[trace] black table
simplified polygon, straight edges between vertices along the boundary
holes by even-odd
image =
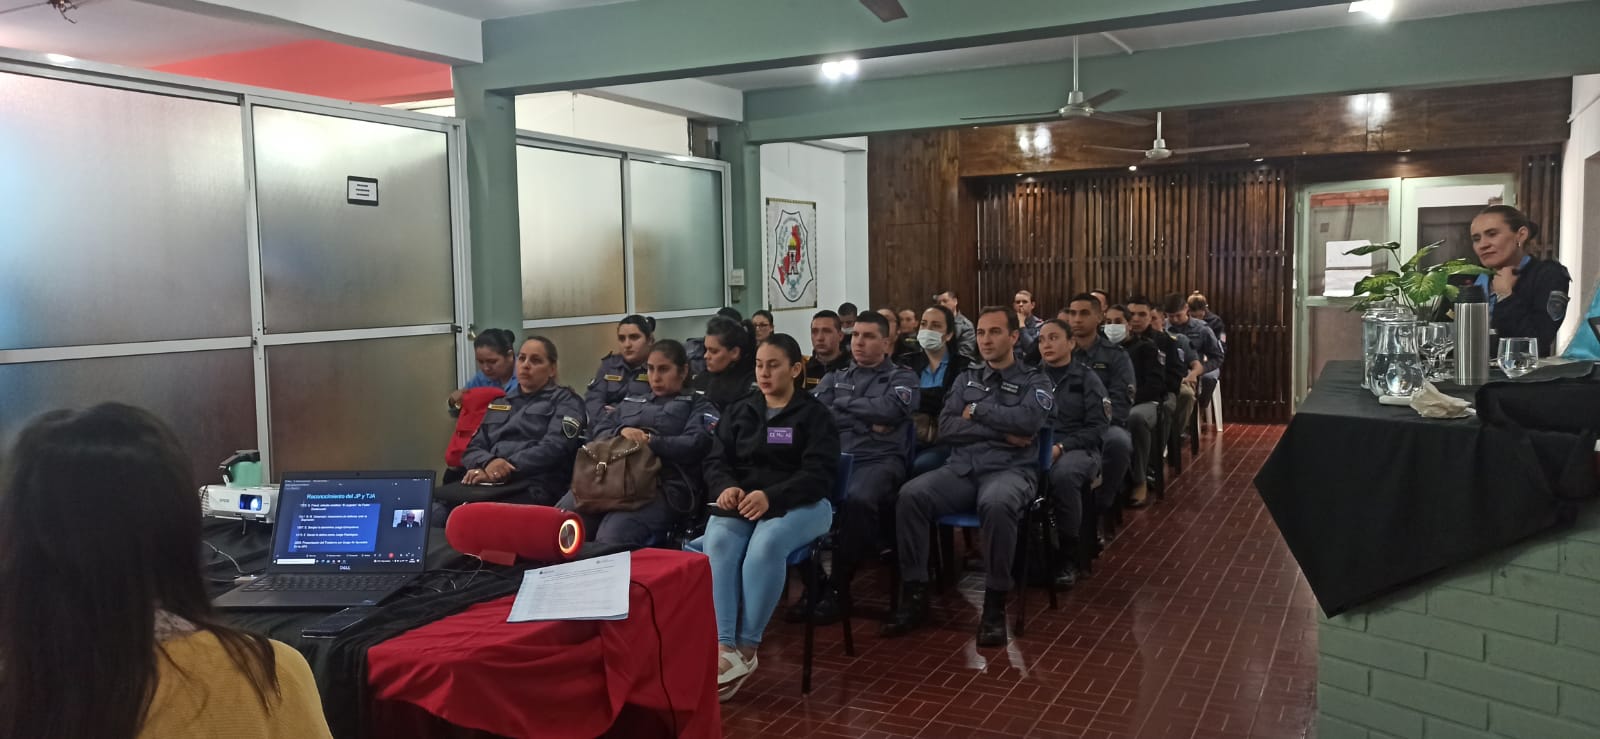
[[[1361,362],[1330,362],[1255,480],[1256,487],[1326,614],[1335,615],[1430,574],[1518,542],[1555,525],[1561,509],[1553,487],[1576,440],[1573,435],[1511,430],[1481,423],[1475,418],[1444,420],[1422,418],[1409,407],[1380,405],[1370,391],[1360,387]],[[1471,400],[1471,391],[1446,384],[1441,391]]]

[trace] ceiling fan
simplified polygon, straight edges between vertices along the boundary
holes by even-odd
[[[1054,110],[1023,113],[962,117],[964,121],[994,120],[1008,120],[1025,121],[1056,117],[1063,119],[1093,118],[1128,125],[1147,126],[1151,121],[1133,116],[1099,110],[1101,106],[1122,95],[1124,91],[1116,89],[1106,90],[1093,97],[1086,97],[1079,87],[1079,38],[1073,37],[1073,84],[1066,103],[1061,107]]]
[[[78,10],[80,5],[94,1],[92,0],[42,0],[0,10],[0,15],[4,15],[38,7],[50,7],[56,10],[64,20],[70,23],[78,23],[68,14],[72,11]]]
[[[1156,137],[1150,149],[1146,150],[1098,145],[1085,145],[1090,148],[1112,151],[1142,154],[1148,160],[1156,161],[1163,160],[1175,155],[1242,149],[1250,147],[1248,143],[1169,149],[1162,135],[1162,114],[1158,112],[1155,119],[1156,131]]]
[[[866,7],[883,22],[888,22],[908,17],[907,12],[898,0],[860,0],[861,4]]]

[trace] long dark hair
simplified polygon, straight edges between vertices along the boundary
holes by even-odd
[[[503,356],[514,356],[516,347],[515,334],[508,329],[488,328],[479,333],[474,342],[474,348],[488,348]]]
[[[773,346],[784,352],[790,365],[804,363],[804,355],[797,341],[790,335],[783,333],[774,333],[760,344]],[[795,393],[805,393],[806,378],[804,372],[794,379]]]
[[[733,319],[719,315],[709,320],[707,324],[706,336],[715,336],[723,347],[728,349],[737,348],[740,352],[739,358],[729,367],[729,371],[747,372],[754,368],[755,360],[755,347],[752,328]]]
[[[228,628],[216,619],[200,576],[201,513],[187,458],[171,430],[151,413],[127,405],[105,404],[83,411],[55,410],[34,420],[19,434],[0,488],[0,630],[0,736],[132,739],[140,732],[155,693],[162,648],[155,635],[158,608],[215,635],[268,709],[280,698],[273,647],[266,638]]]
[[[656,321],[653,317],[649,317],[637,314],[633,314],[627,316],[619,321],[618,326],[627,325],[633,325],[640,329],[641,333],[648,339],[653,339],[656,325]]]

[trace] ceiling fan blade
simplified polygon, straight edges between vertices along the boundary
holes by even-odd
[[[1152,125],[1152,121],[1134,116],[1119,113],[1099,111],[1097,110],[1091,117],[1096,120],[1100,120],[1127,125],[1138,126],[1147,126]]]
[[[1034,120],[1044,118],[1052,118],[1059,117],[1059,110],[1049,110],[1029,113],[1017,113],[962,117],[960,120],[967,121],[995,120],[1004,119]]]
[[[1144,155],[1146,150],[1090,144],[1086,144],[1084,148],[1089,148],[1103,150]]]
[[[4,15],[37,7],[47,6],[49,2],[36,2],[28,4],[0,10],[0,15]]]
[[[1245,143],[1243,144],[1237,144],[1197,147],[1179,148],[1171,149],[1173,154],[1184,154],[1199,153],[1243,149],[1248,148],[1251,144]]]
[[[1125,91],[1118,89],[1109,89],[1095,96],[1085,100],[1085,104],[1091,107],[1098,108],[1123,95]]]
[[[860,0],[861,4],[866,7],[883,22],[888,22],[908,17],[907,12],[898,0]]]

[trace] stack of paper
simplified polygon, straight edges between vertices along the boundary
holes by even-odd
[[[631,574],[631,553],[624,552],[591,559],[578,561],[526,571],[508,618],[509,623],[532,621],[574,620],[621,620],[627,618],[629,610],[629,585]]]

